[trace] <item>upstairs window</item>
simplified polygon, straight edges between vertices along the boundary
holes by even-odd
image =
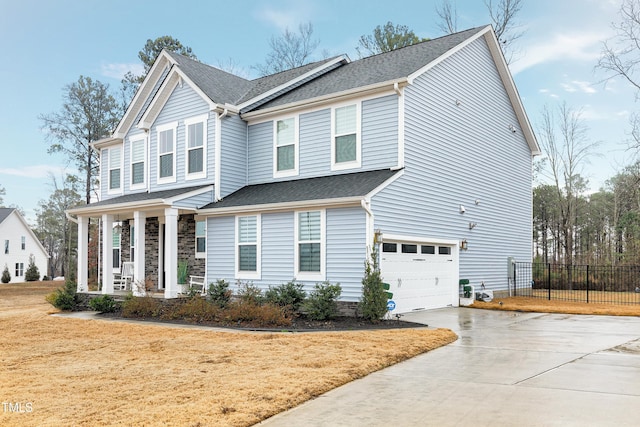
[[[282,120],[275,121],[274,150],[274,174],[276,177],[281,176],[288,176],[297,175],[298,141],[297,118],[290,118]]]
[[[207,135],[206,125],[207,115],[185,120],[186,132],[186,179],[192,179],[205,177],[206,151],[206,133]]]
[[[122,151],[121,147],[112,147],[107,149],[108,161],[108,188],[110,192],[121,189],[121,171],[122,155]]]
[[[237,250],[236,254],[237,264],[236,273],[238,278],[259,278],[260,270],[260,215],[237,217],[236,227],[237,231]]]
[[[26,236],[21,236],[21,249],[24,251],[26,248]]]
[[[131,142],[131,188],[144,187],[145,181],[145,139],[135,140]]]
[[[175,124],[158,126],[158,183],[169,182],[175,182],[175,169],[176,165],[175,146]]]
[[[4,252],[5,254],[9,254],[9,240],[5,240],[4,247]]]
[[[195,233],[196,241],[196,258],[205,258],[206,252],[206,221],[196,221],[196,229]]]
[[[323,280],[324,270],[324,237],[324,211],[309,211],[305,212],[297,212],[296,217],[296,271],[302,277],[312,279]]]
[[[332,123],[332,130],[333,138],[331,150],[332,152],[332,169],[336,170],[360,167],[361,150],[360,145],[359,104],[354,104],[336,108],[333,110]]]

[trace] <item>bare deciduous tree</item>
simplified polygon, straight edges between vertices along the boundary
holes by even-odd
[[[311,57],[320,42],[313,39],[313,26],[309,21],[308,23],[299,25],[297,33],[291,32],[288,28],[278,37],[273,36],[269,43],[271,50],[267,55],[266,59],[264,64],[259,64],[253,67],[263,76],[280,72],[289,69],[301,66],[311,62]]]
[[[446,34],[452,34],[458,31],[457,28],[457,22],[458,18],[456,5],[455,1],[449,0],[442,0],[441,3],[436,5],[435,8],[436,14],[438,15],[439,19],[436,24],[439,30]]]
[[[512,44],[524,34],[516,20],[516,16],[522,10],[522,0],[498,0],[495,2],[492,0],[483,0],[488,10],[497,38],[500,43],[501,49],[508,65],[515,60],[517,51]]]

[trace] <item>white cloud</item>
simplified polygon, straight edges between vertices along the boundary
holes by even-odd
[[[127,72],[131,71],[135,75],[142,75],[144,72],[144,68],[142,64],[136,63],[131,64],[121,63],[110,63],[106,64],[101,64],[101,74],[107,77],[116,79],[121,80]]]
[[[527,53],[524,57],[513,63],[510,69],[514,75],[529,68],[546,63],[560,61],[572,61],[593,62],[599,58],[600,52],[601,41],[607,37],[603,34],[597,33],[575,33],[573,34],[557,34],[550,38],[541,41],[540,43],[524,47],[523,50]]]
[[[45,178],[49,176],[49,174],[53,174],[56,176],[64,174],[65,169],[59,166],[45,165],[35,165],[31,166],[27,166],[22,168],[0,168],[0,174],[15,176],[38,179]]]

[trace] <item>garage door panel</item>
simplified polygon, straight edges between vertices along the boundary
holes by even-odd
[[[397,252],[381,252],[381,272],[384,281],[389,284],[396,307],[392,313],[401,313],[416,310],[438,308],[453,305],[457,305],[454,297],[457,293],[457,262],[451,254],[433,254],[401,253],[402,242],[397,242]]]

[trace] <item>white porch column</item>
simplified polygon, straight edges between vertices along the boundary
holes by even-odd
[[[164,263],[166,276],[165,277],[165,298],[174,298],[178,296],[177,275],[177,260],[178,254],[177,237],[178,231],[177,227],[178,219],[178,210],[174,208],[165,208],[165,240]]]
[[[144,288],[140,289],[135,283],[132,287],[135,296],[142,296],[144,293],[145,280],[146,276],[145,269],[145,236],[146,212],[134,211],[134,280]]]
[[[78,259],[77,268],[77,292],[84,292],[88,291],[88,222],[89,218],[80,216],[78,218],[78,236],[77,255]]]
[[[114,290],[113,275],[113,215],[103,214],[102,217],[102,294],[113,294]]]

